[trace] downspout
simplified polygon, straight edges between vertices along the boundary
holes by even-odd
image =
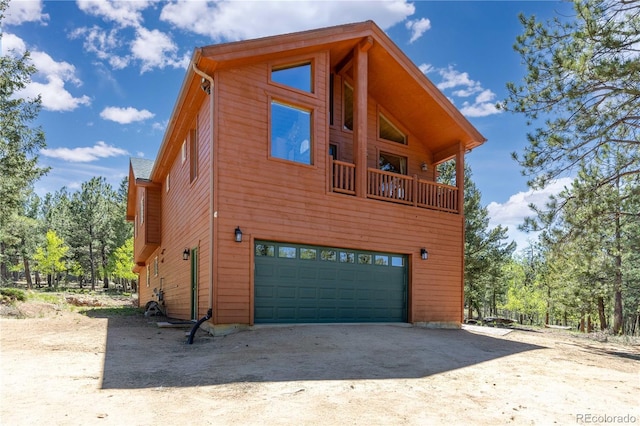
[[[209,126],[211,135],[210,140],[209,197],[209,206],[210,210],[209,217],[209,272],[210,276],[209,283],[209,307],[206,316],[202,318],[194,325],[189,336],[187,343],[192,344],[195,333],[202,323],[212,318],[213,314],[214,296],[213,297],[214,287],[214,217],[216,213],[214,209],[214,131],[214,97],[212,93],[214,86],[214,81],[212,77],[197,68],[196,64],[201,54],[201,50],[197,49],[192,62],[192,70],[198,75],[209,82],[209,92],[208,94],[210,103]]]

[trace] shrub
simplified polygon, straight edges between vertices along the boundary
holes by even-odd
[[[0,288],[0,294],[3,300],[6,298],[9,302],[20,301],[25,301],[27,297],[25,292],[23,290],[15,288]]]

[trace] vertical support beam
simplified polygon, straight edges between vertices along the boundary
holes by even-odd
[[[358,44],[354,50],[354,78],[355,82],[354,93],[354,161],[356,168],[355,175],[356,197],[367,197],[367,109],[368,87],[368,54],[367,52],[373,43],[372,37],[367,37]]]
[[[456,153],[456,186],[458,190],[457,198],[458,210],[460,220],[461,232],[461,258],[460,263],[461,271],[460,294],[460,318],[461,324],[464,320],[464,295],[465,273],[465,225],[466,225],[464,213],[464,162],[465,148],[463,143],[459,142]]]
[[[464,164],[465,148],[463,143],[459,142],[458,144],[458,148],[456,151],[456,186],[458,190],[457,198],[457,202],[458,210],[459,214],[464,217]]]

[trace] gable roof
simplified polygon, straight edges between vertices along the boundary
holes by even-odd
[[[130,158],[131,170],[132,168],[134,179],[138,179],[149,180],[153,169],[154,162],[155,161],[141,158]]]
[[[137,188],[141,183],[151,183],[151,176],[155,162],[151,160],[140,158],[130,158],[130,163],[128,183],[126,219],[130,221],[134,220]]]
[[[151,179],[160,179],[179,147],[171,142],[183,135],[190,124],[188,110],[201,103],[206,95],[200,88],[201,78],[193,68],[213,77],[216,71],[285,57],[302,55],[325,50],[330,51],[331,70],[351,76],[351,58],[354,48],[360,43],[372,43],[368,53],[368,94],[378,100],[384,100],[383,105],[400,123],[428,145],[437,162],[451,157],[458,143],[462,143],[467,151],[480,145],[486,140],[449,100],[373,21],[356,23],[241,41],[206,46],[195,49],[158,153],[157,161],[151,174]]]

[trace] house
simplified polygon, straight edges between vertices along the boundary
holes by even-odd
[[[404,322],[428,326],[459,327],[463,317],[463,260],[464,256],[463,169],[464,154],[486,140],[386,35],[377,25],[370,21],[264,38],[196,48],[155,161],[131,159],[127,216],[135,225],[135,261],[140,280],[140,305],[159,298],[171,318],[198,319],[212,307],[211,328],[264,323],[363,322]],[[452,158],[456,163],[457,186],[437,184],[436,165]]]

